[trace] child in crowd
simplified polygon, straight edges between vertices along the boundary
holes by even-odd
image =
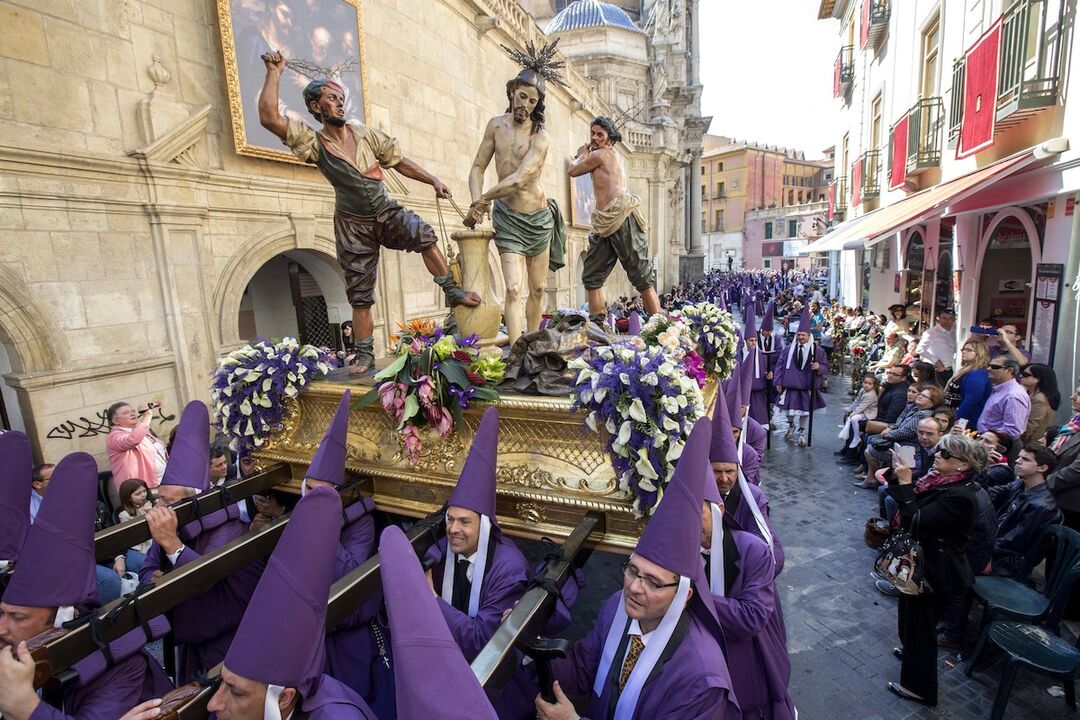
[[[121,508],[118,514],[119,522],[125,522],[135,518],[144,516],[153,506],[149,496],[149,490],[147,485],[142,479],[132,478],[122,482],[119,492],[119,497]],[[137,574],[145,559],[145,555],[153,541],[149,539],[129,549],[125,554],[127,572],[132,572]]]
[[[876,375],[868,373],[863,376],[861,387],[853,402],[844,410],[844,422],[839,436],[841,440],[845,441],[846,446],[853,449],[858,447],[860,443],[859,423],[864,420],[871,420],[876,418],[880,382]]]

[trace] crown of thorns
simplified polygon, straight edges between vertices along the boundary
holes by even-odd
[[[524,69],[532,71],[545,80],[566,87],[566,84],[562,77],[561,72],[565,67],[565,62],[556,60],[554,58],[559,39],[555,40],[538,48],[530,41],[526,42],[525,50],[514,49],[502,44],[502,46],[509,56]]]
[[[335,78],[339,78],[358,67],[358,61],[354,58],[349,58],[333,66],[323,66],[309,60],[301,58],[285,59],[285,66],[297,73],[311,80],[317,80]]]

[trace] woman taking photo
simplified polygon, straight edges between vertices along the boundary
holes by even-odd
[[[879,485],[874,474],[890,461],[890,453],[892,445],[916,445],[918,438],[918,423],[923,419],[930,416],[933,410],[943,402],[943,391],[935,385],[915,384],[908,387],[908,404],[893,425],[878,435],[869,438],[865,455],[867,467],[865,475],[857,473],[854,485],[869,489],[875,488]]]
[[[894,454],[892,473],[887,492],[898,505],[901,527],[913,535],[923,550],[925,579],[930,591],[919,595],[901,595],[898,604],[898,633],[903,646],[892,651],[901,659],[900,682],[888,682],[888,689],[902,698],[933,706],[938,700],[937,662],[938,640],[937,625],[953,602],[964,597],[975,581],[965,552],[976,523],[977,508],[976,493],[977,485],[971,478],[985,467],[987,457],[984,448],[970,437],[946,434],[938,443],[932,469],[916,483],[912,484],[912,468],[902,465]]]
[[[1021,438],[1023,443],[1036,443],[1045,444],[1047,432],[1054,418],[1061,399],[1054,370],[1045,364],[1031,363],[1023,367],[1019,380],[1021,384],[1027,391],[1031,400],[1031,407],[1026,429]]]
[[[956,411],[957,420],[966,420],[968,427],[975,427],[993,387],[986,369],[989,364],[989,352],[984,344],[976,341],[968,341],[961,348],[961,366],[945,386],[945,404]]]

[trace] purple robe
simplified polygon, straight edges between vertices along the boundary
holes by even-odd
[[[751,409],[751,415],[748,419],[747,424],[747,438],[746,443],[758,452],[759,457],[764,457],[767,445],[767,441],[766,436],[767,432],[764,426],[755,419],[752,415],[752,406]]]
[[[307,720],[379,720],[358,695],[348,687],[329,675],[324,674],[319,681],[315,691],[310,698],[303,699],[301,709],[306,715]]]
[[[494,552],[485,570],[477,614],[474,618],[457,609],[439,597],[438,603],[452,635],[461,649],[466,661],[471,663],[501,624],[503,611],[514,606],[525,592],[529,576],[528,562],[512,540],[496,530],[493,526],[489,543],[495,546]],[[438,561],[432,570],[435,592],[441,595],[444,563],[447,552],[447,540],[445,536],[429,549],[425,557]]]
[[[783,388],[783,393],[777,400],[777,405],[787,411],[810,412],[811,386],[814,392],[813,407],[815,411],[826,407],[825,399],[819,388],[821,379],[827,376],[828,370],[827,354],[819,342],[814,342],[811,357],[805,358],[801,369],[797,364],[797,357],[793,354],[789,360],[789,352],[795,342],[779,351],[774,370],[774,385]],[[819,362],[820,367],[816,372],[810,369],[811,362]]]
[[[178,669],[179,683],[189,683],[199,671],[211,668],[223,661],[265,565],[265,560],[258,560],[235,572],[206,590],[186,600],[172,610],[170,614],[176,643],[183,647],[182,665]],[[157,542],[152,543],[139,574],[140,583],[150,582],[154,572],[160,569],[164,572],[193,562],[246,533],[248,525],[232,517],[235,507],[230,507],[207,516],[203,521],[204,529],[200,532],[198,522],[190,523],[179,533],[185,547],[172,567]],[[194,532],[199,532],[193,539],[188,540]]]
[[[754,447],[749,444],[745,444],[742,451],[743,452],[741,465],[744,475],[749,483],[756,485],[760,485],[760,471],[761,459],[760,455]]]
[[[641,690],[633,716],[634,720],[732,720],[741,716],[727,676],[725,658],[718,641],[694,614],[688,611],[684,614],[685,632],[675,646],[677,632]],[[552,662],[552,674],[567,695],[589,695],[587,719],[606,720],[612,716],[615,703],[612,692],[617,686],[623,653],[616,653],[617,660],[612,663],[611,676],[600,697],[593,693],[593,685],[609,630],[622,599],[620,592],[616,592],[603,605],[593,628],[586,637],[574,644],[567,658]]]
[[[764,539],[758,528],[751,509],[745,503],[746,498],[741,496],[737,483],[725,498],[725,505],[724,522],[726,527],[751,533]],[[772,535],[773,539],[775,564],[774,571],[778,577],[784,566],[784,553],[782,545],[769,516],[769,508],[768,499],[757,485],[749,485],[750,491],[759,508]]]
[[[172,688],[157,662],[141,649],[136,654],[121,661],[85,682],[81,680],[77,683],[65,702],[65,711],[59,710],[42,701],[30,716],[30,720],[116,720],[137,704],[155,697],[159,697]]]
[[[326,639],[326,673],[346,686],[363,698],[373,709],[381,705],[383,712],[379,713],[381,718],[394,704],[394,697],[373,697],[382,688],[372,687],[371,664],[379,654],[378,644],[369,624],[376,615],[382,602],[382,594],[378,593],[345,619]],[[369,497],[345,508],[346,523],[341,530],[333,579],[339,580],[368,560],[373,553],[376,537],[374,520],[371,514],[375,505]],[[389,633],[384,627],[384,648],[389,654]]]
[[[769,423],[769,413],[767,393],[770,382],[766,377],[769,369],[766,355],[760,351],[760,348],[754,348],[748,355],[744,362],[756,363],[757,367],[756,372],[751,372],[751,395],[749,403],[749,416],[760,425]],[[762,448],[758,448],[760,453],[764,451],[764,437],[762,436]]]
[[[773,563],[767,544],[758,535],[731,529],[725,536],[725,566],[733,561],[735,569],[734,578],[725,575],[725,597],[712,595],[713,604],[723,632],[729,671],[744,720],[795,720],[794,707],[788,694],[791,668],[773,575]]]

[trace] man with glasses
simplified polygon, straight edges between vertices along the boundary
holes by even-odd
[[[995,343],[990,346],[990,355],[992,359],[1010,357],[1022,366],[1031,361],[1031,353],[1019,346],[1021,337],[1015,325],[1009,324],[1000,326]]]
[[[993,388],[976,425],[979,432],[991,430],[998,434],[1004,433],[1013,439],[1018,438],[1025,432],[1031,407],[1030,397],[1018,380],[1020,373],[1020,365],[1013,357],[999,357],[991,361],[987,368]]]

